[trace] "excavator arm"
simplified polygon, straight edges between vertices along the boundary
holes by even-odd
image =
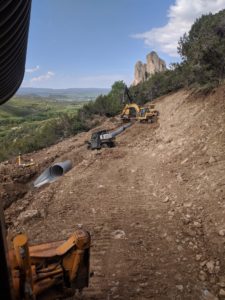
[[[123,98],[123,103],[129,102],[127,103],[132,104],[134,102],[133,99],[130,94],[129,90],[127,86],[124,87]]]
[[[130,121],[132,119],[136,119],[140,112],[140,108],[136,103],[132,103],[130,104],[126,104],[121,114],[121,119],[124,121]]]

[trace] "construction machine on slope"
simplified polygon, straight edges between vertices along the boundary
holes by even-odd
[[[92,133],[90,141],[87,141],[88,145],[88,149],[95,150],[99,150],[102,148],[106,148],[106,147],[110,148],[115,147],[115,137],[120,134],[125,130],[132,125],[132,123],[128,123],[128,124],[122,126],[112,131],[107,130],[103,130]]]
[[[88,232],[80,228],[76,230],[72,236],[66,241],[60,241],[30,246],[26,234],[19,234],[14,238],[12,249],[8,250],[3,208],[0,200],[0,296],[2,300],[45,300],[63,298],[74,295],[76,290],[80,290],[88,286],[89,274],[90,236]],[[31,5],[31,0],[5,0],[0,2],[0,104],[2,104],[12,97],[19,87],[23,79],[25,68],[26,55],[29,25]]]
[[[151,123],[156,122],[159,115],[159,113],[155,108],[154,104],[148,105],[150,106],[142,107],[140,106],[134,102],[129,92],[129,90],[125,85],[123,97],[123,101],[125,104],[126,100],[125,99],[126,97],[129,103],[125,105],[121,114],[121,119],[125,122],[129,122],[133,120],[136,120],[142,123],[147,123],[147,122]]]

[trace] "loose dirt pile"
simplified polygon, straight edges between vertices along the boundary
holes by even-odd
[[[83,292],[82,299],[203,299],[222,299],[225,294],[225,157],[224,149],[225,142],[225,90],[223,86],[212,95],[195,99],[183,91],[156,100],[156,107],[161,113],[157,124],[136,124],[117,137],[117,148],[91,152],[87,150],[83,142],[90,137],[90,133],[83,133],[49,148],[33,154],[33,159],[40,164],[30,176],[34,176],[54,161],[69,159],[73,160],[74,168],[58,181],[38,189],[32,188],[29,177],[25,184],[19,182],[25,189],[25,194],[15,196],[17,200],[5,211],[9,234],[13,236],[19,232],[27,232],[32,243],[66,238],[81,224],[91,232],[92,240],[91,270],[96,274],[90,281],[90,287]],[[6,178],[5,183],[11,181],[11,188],[18,186],[10,172],[10,180]],[[103,127],[110,128],[116,126],[116,122],[107,120]],[[14,165],[10,164],[1,166],[5,171],[12,170]]]

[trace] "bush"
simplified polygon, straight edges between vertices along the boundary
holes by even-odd
[[[111,90],[108,95],[100,95],[95,101],[91,101],[85,105],[80,109],[79,114],[84,119],[93,115],[97,114],[102,116],[104,115],[110,117],[114,116],[120,112],[122,105],[122,96],[124,91],[125,85],[126,84],[122,81],[116,81],[112,86]]]
[[[203,15],[203,16],[195,21],[188,35],[187,33],[180,39],[179,44],[178,51],[182,57],[184,69],[189,70],[186,73],[188,77],[188,84],[194,86],[216,86],[222,82],[223,82],[225,75],[225,9],[216,14]]]

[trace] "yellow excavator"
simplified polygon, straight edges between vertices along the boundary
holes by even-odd
[[[46,300],[63,298],[74,295],[77,290],[81,291],[83,288],[88,286],[89,278],[89,267],[90,245],[91,241],[89,233],[83,229],[78,228],[67,241],[58,241],[36,245],[29,245],[28,237],[24,234],[20,234],[14,237],[11,249],[7,243],[7,238],[2,203],[0,199],[0,298],[3,300]],[[0,104],[2,104],[12,97],[20,86],[24,76],[27,46],[31,4],[31,0],[5,0],[0,2]]]
[[[142,107],[135,103],[130,95],[129,90],[125,85],[123,97],[123,101],[125,104],[125,98],[127,98],[129,103],[125,105],[121,114],[121,118],[123,122],[129,122],[133,120],[136,120],[142,123],[147,123],[147,122],[151,123],[156,122],[159,115],[159,113],[155,108],[154,104],[144,107]]]

